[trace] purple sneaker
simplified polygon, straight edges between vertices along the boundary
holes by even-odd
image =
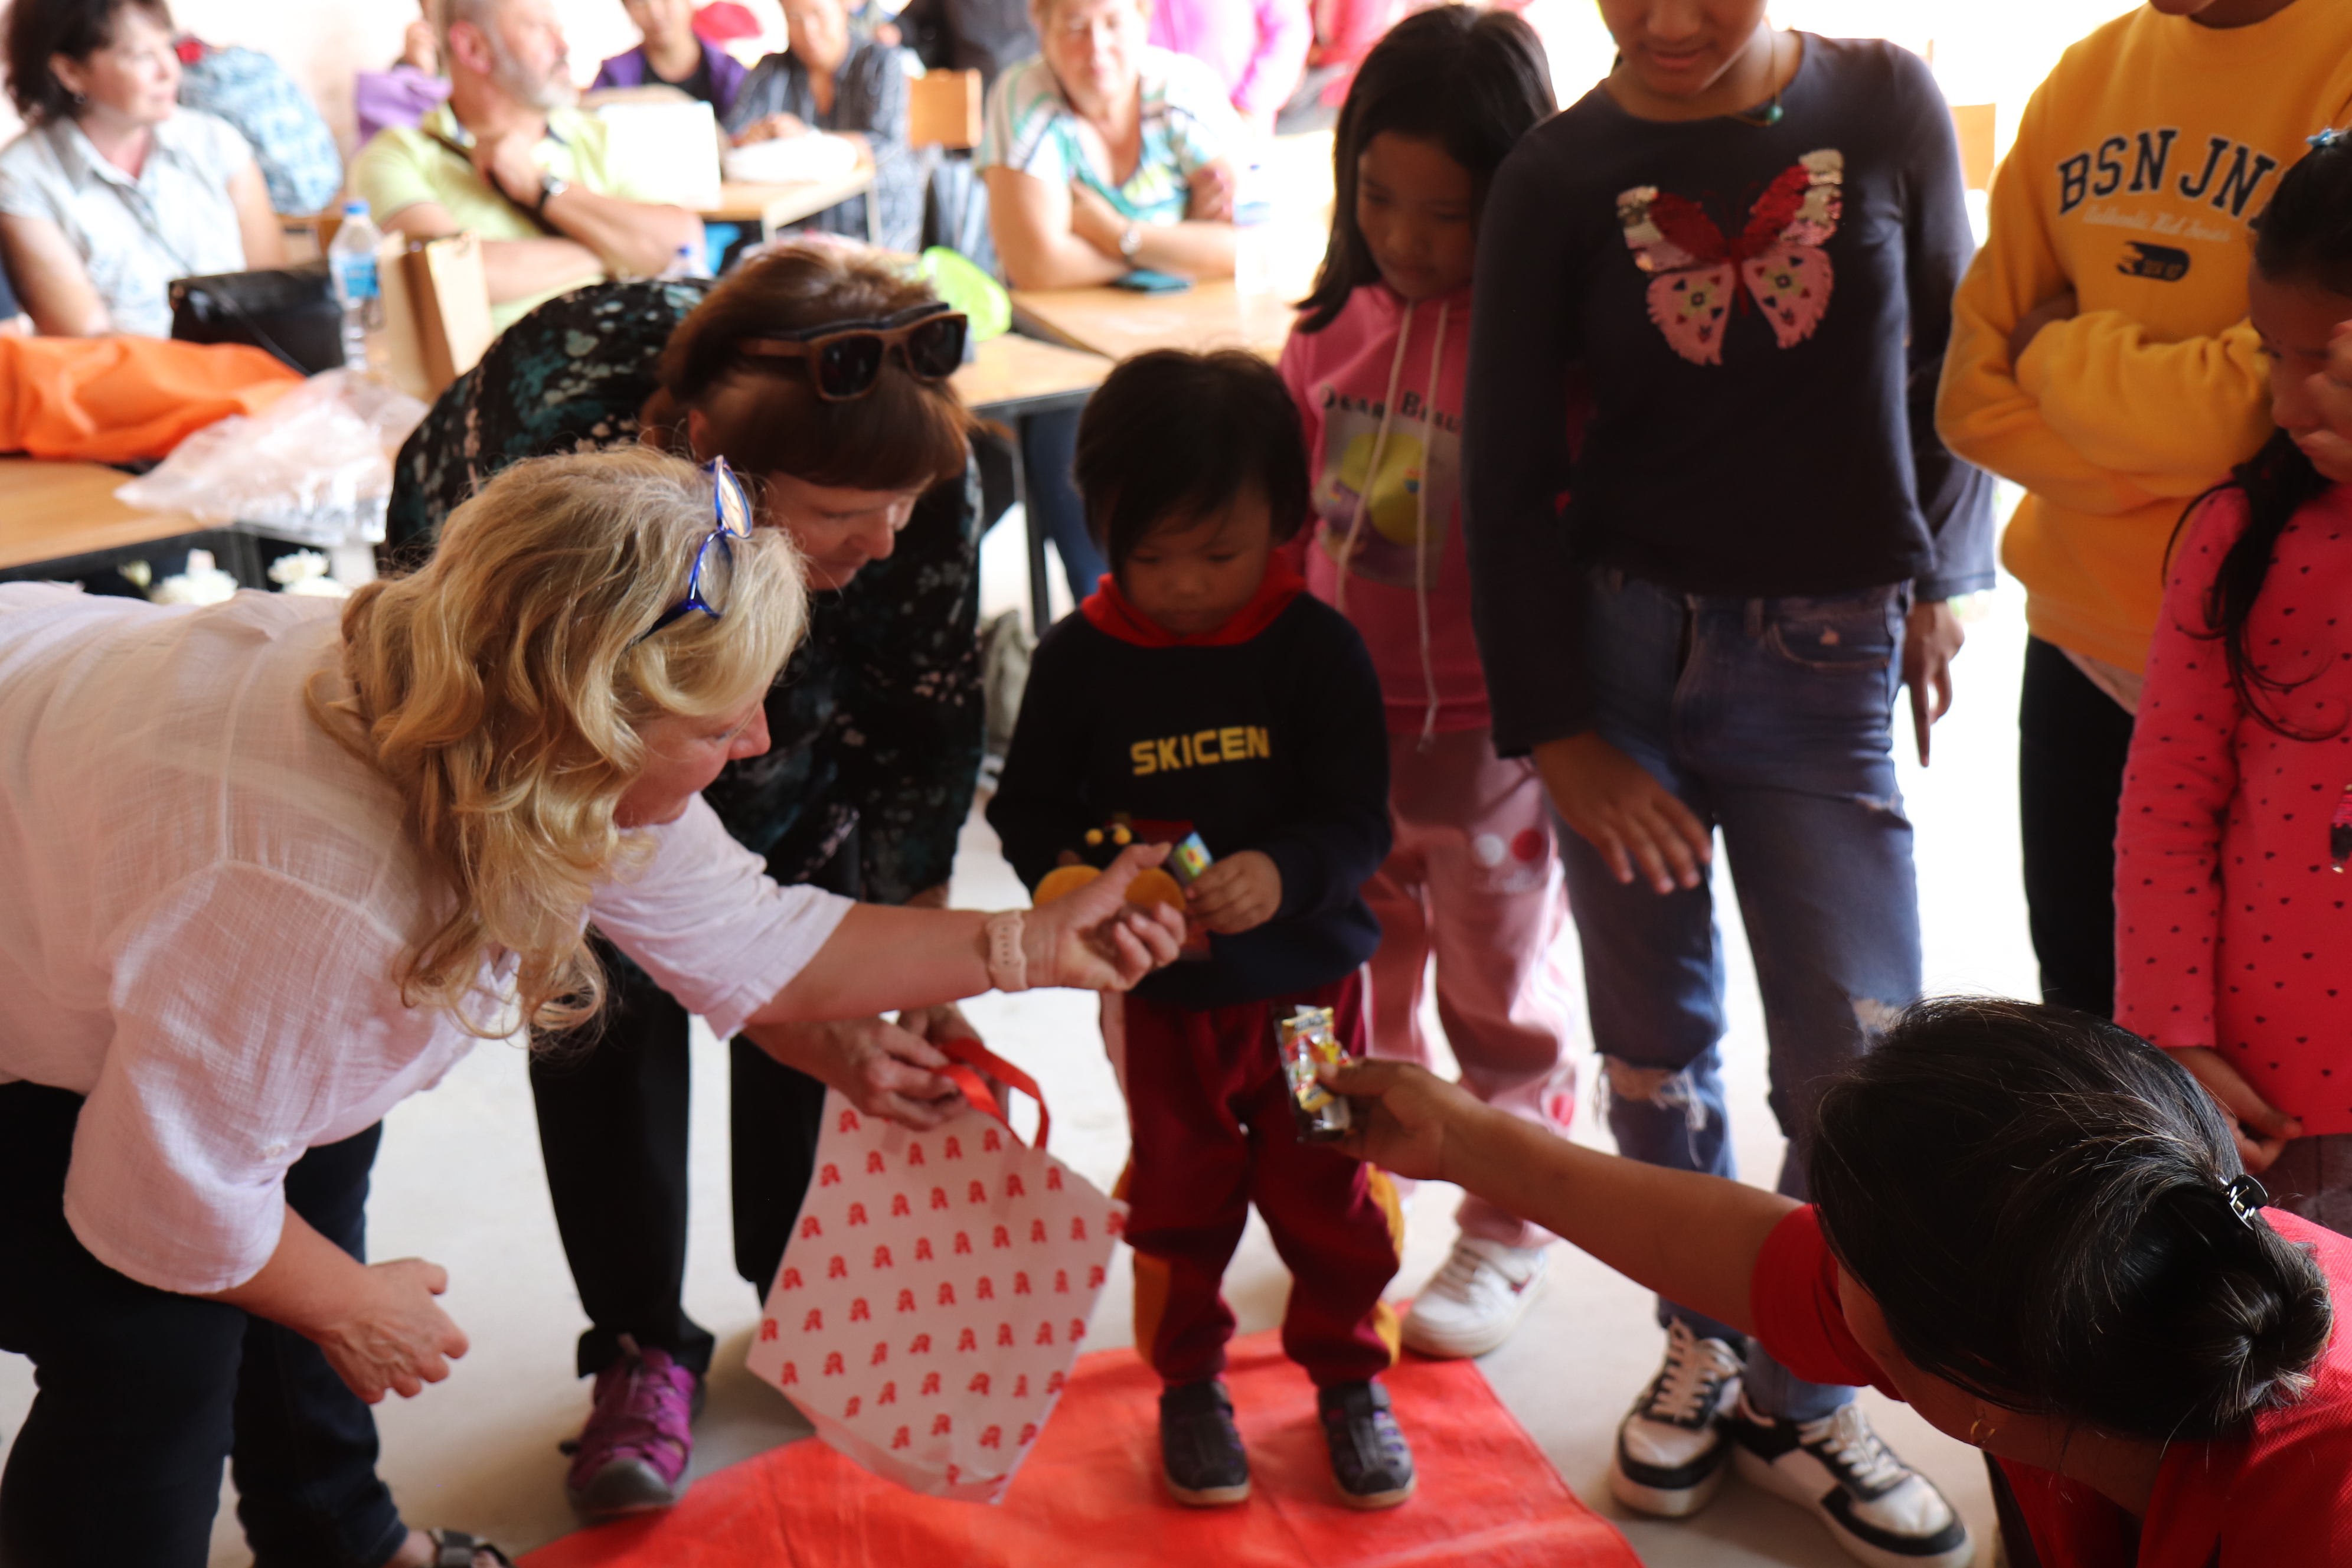
[[[595,1377],[592,1413],[581,1436],[571,1447],[574,1457],[566,1479],[567,1500],[583,1518],[594,1521],[669,1508],[687,1489],[683,1476],[692,1447],[690,1423],[698,1389],[695,1374],[660,1349],[640,1351],[632,1337],[621,1337],[622,1356]]]

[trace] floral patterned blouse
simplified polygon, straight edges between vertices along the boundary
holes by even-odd
[[[856,836],[857,896],[892,904],[947,881],[982,759],[983,716],[977,638],[979,511],[977,472],[968,467],[964,482],[941,485],[921,499],[892,556],[868,564],[843,589],[812,595],[809,629],[766,701],[772,750],[729,764],[705,795],[737,840],[767,858],[770,873],[784,883],[844,880],[827,864]],[[396,552],[435,536],[442,521],[489,475],[524,458],[625,446],[638,439],[638,411],[656,387],[656,363],[673,329],[702,299],[707,281],[686,279],[598,284],[547,302],[506,330],[478,365],[445,392],[398,454],[387,535]]]

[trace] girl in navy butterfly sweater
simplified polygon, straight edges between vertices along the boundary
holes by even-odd
[[[1342,1501],[1360,1509],[1401,1504],[1414,1489],[1413,1461],[1376,1378],[1393,1360],[1397,1327],[1380,1296],[1397,1268],[1395,1193],[1385,1174],[1295,1135],[1275,1024],[1298,1005],[1328,1007],[1352,1053],[1364,1051],[1361,969],[1381,932],[1360,890],[1390,850],[1387,740],[1381,688],[1361,638],[1343,616],[1314,598],[1276,546],[1295,533],[1307,511],[1308,482],[1297,421],[1277,373],[1252,355],[1160,353],[1125,362],[1092,396],[1081,423],[1075,475],[1112,574],[1037,649],[1014,737],[988,815],[1013,867],[1033,889],[1108,816],[1126,813],[1148,840],[1201,836],[1216,860],[1188,889],[1188,914],[1209,932],[1207,962],[1178,963],[1104,1005],[1104,1033],[1130,1108],[1129,1239],[1137,1254],[1136,1342],[1166,1383],[1159,1415],[1166,1483],[1191,1505],[1236,1503],[1249,1495],[1249,1469],[1220,1374],[1234,1321],[1218,1286],[1254,1201],[1294,1274],[1283,1345],[1312,1377]]]
[[[1561,849],[1620,1150],[1654,1163],[1732,1173],[1716,1044],[1723,1031],[1721,962],[1706,876],[1715,828],[1723,829],[1764,1001],[1776,1112],[1792,1142],[1780,1188],[1802,1197],[1804,1146],[1820,1089],[1921,985],[1911,841],[1891,758],[1894,697],[1908,682],[1921,760],[1960,634],[1945,600],[1991,584],[1990,486],[1939,446],[1932,414],[1951,294],[1971,250],[1950,115],[1925,64],[1896,47],[1774,31],[1759,0],[1600,0],[1622,58],[1607,81],[1521,141],[1496,176],[1478,247],[1465,424],[1466,536],[1497,752],[1532,757],[1570,832]],[[1871,1563],[1963,1563],[1972,1545],[1945,1500],[1879,1444],[1845,1389],[1801,1382],[1725,1324],[1665,1301],[1665,1366],[1621,1427],[1611,1479],[1627,1507],[1673,1516],[1704,1507],[1729,1467],[1816,1512],[1844,1548]],[[1572,370],[1589,390],[1592,413],[1573,458],[1566,436]]]

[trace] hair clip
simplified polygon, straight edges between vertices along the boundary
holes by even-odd
[[[2343,129],[2328,128],[2306,137],[2307,144],[2316,150],[2328,150],[2346,140],[2347,132]]]
[[[2242,1174],[2228,1184],[2225,1189],[2225,1198],[2232,1214],[2250,1228],[2256,1226],[2258,1212],[2267,1203],[2268,1195],[2263,1184],[2251,1175]]]

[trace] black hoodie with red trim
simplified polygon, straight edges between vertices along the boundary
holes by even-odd
[[[1148,842],[1197,833],[1218,858],[1252,848],[1268,855],[1280,871],[1283,895],[1276,916],[1246,933],[1210,936],[1211,959],[1179,963],[1142,981],[1138,995],[1197,1010],[1265,1000],[1333,982],[1362,963],[1378,945],[1381,930],[1360,891],[1391,849],[1387,722],[1376,672],[1360,635],[1342,616],[1305,593],[1296,571],[1277,556],[1252,603],[1215,632],[1177,638],[1135,612],[1111,580],[1046,635],[1036,650],[1012,746],[987,815],[1011,863],[1031,889],[1111,814],[1129,813]]]

